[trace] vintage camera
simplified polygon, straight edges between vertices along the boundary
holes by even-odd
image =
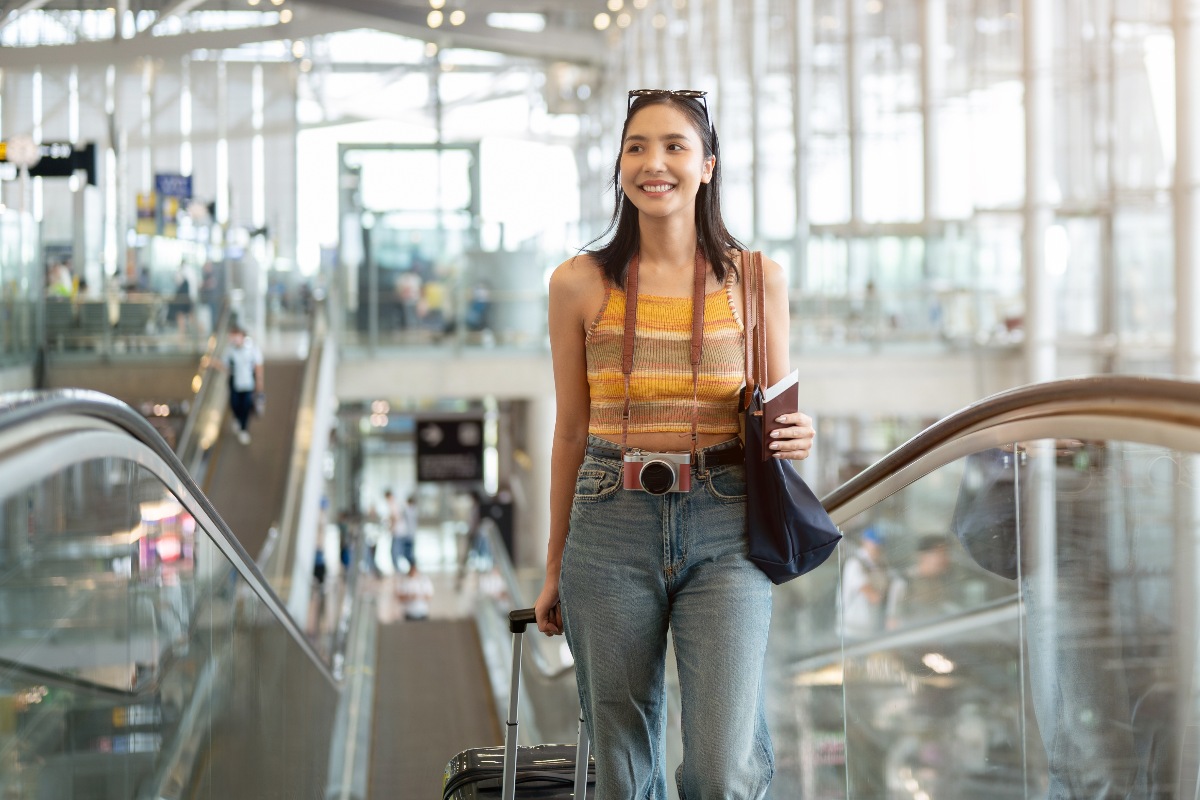
[[[691,453],[657,453],[638,450],[626,451],[624,458],[623,475],[624,488],[631,490],[643,490],[652,494],[660,495],[670,492],[689,492],[691,487]]]

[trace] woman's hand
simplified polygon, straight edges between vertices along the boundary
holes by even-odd
[[[787,426],[771,432],[772,441],[769,446],[775,458],[801,460],[809,456],[815,435],[811,417],[801,412],[796,412],[778,417],[775,421]]]
[[[538,598],[535,603],[535,615],[539,631],[549,636],[559,635],[563,633],[562,619],[557,577],[552,580],[548,577]]]

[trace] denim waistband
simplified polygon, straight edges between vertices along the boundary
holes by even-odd
[[[696,462],[692,464],[693,471],[701,471],[706,468],[721,465],[744,464],[744,451],[740,439],[734,438],[699,450]],[[597,458],[621,461],[621,450],[619,445],[589,434],[585,454]]]

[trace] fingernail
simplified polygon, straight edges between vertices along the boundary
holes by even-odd
[[[786,422],[786,418],[785,416],[781,416],[775,419],[775,421],[779,423],[784,423]]]
[[[780,445],[780,443],[776,442],[770,444],[770,449],[775,450],[779,449]]]
[[[777,431],[772,431],[770,435],[773,438],[778,438],[780,434],[779,435],[779,431],[775,430]]]

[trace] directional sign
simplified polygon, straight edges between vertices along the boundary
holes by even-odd
[[[95,145],[92,141],[84,145],[75,145],[64,142],[44,142],[36,145],[37,152],[27,173],[32,177],[70,177],[77,170],[85,170],[89,184],[96,185],[96,160]],[[19,139],[15,138],[6,143],[0,143],[0,161],[17,160],[12,151],[18,144]]]
[[[459,417],[458,418],[422,419],[416,422],[417,466],[417,481],[422,482],[474,482],[482,479],[483,450],[483,433],[482,418]]]
[[[173,197],[187,199],[192,198],[192,177],[178,174],[162,173],[155,173],[155,190],[157,195],[161,197]]]

